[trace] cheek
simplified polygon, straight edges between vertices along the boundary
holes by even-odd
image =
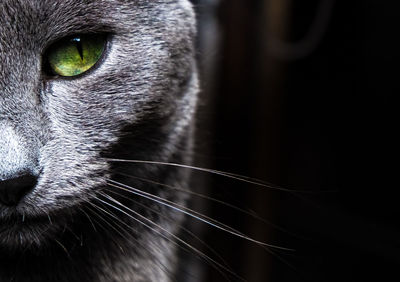
[[[78,147],[87,145],[91,147],[91,143],[97,143],[101,140],[108,142],[114,142],[118,131],[122,123],[115,111],[112,100],[104,97],[104,93],[94,92],[90,86],[83,83],[78,87],[79,83],[74,81],[74,87],[68,85],[62,82],[54,83],[54,84],[46,100],[46,109],[52,133],[52,139],[59,139],[61,143],[71,143]]]
[[[27,197],[26,201],[36,209],[53,210],[59,207],[70,207],[90,198],[93,194],[96,188],[104,185],[105,180],[108,176],[108,164],[100,158],[100,150],[97,150],[92,143],[81,140],[79,142],[72,140],[73,136],[66,135],[64,136],[56,136],[43,147],[40,153],[40,165],[42,169],[38,184],[32,193]]]

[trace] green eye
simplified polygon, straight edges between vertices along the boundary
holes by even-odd
[[[79,75],[85,72],[94,66],[101,57],[105,48],[106,36],[102,35],[77,35],[60,41],[51,46],[48,51],[47,56],[48,63],[53,73],[57,74],[61,76],[70,77]]]

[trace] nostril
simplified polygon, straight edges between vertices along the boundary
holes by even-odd
[[[16,206],[23,197],[30,191],[34,188],[37,182],[37,177],[30,174],[25,174],[17,177],[4,180],[0,180],[0,203],[9,206]]]

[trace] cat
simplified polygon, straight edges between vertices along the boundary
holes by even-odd
[[[184,213],[174,211],[171,206],[184,208],[188,197],[186,193],[177,193],[171,188],[187,190],[190,172],[160,163],[192,163],[194,121],[199,87],[194,47],[196,24],[192,4],[187,0],[2,0],[0,4],[0,281],[81,281],[174,281],[178,263],[178,230],[184,219]]]

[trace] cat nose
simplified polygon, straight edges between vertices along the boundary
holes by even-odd
[[[37,182],[37,177],[29,173],[25,173],[16,177],[3,180],[0,180],[0,204],[8,206],[16,206],[25,195],[34,188]]]

